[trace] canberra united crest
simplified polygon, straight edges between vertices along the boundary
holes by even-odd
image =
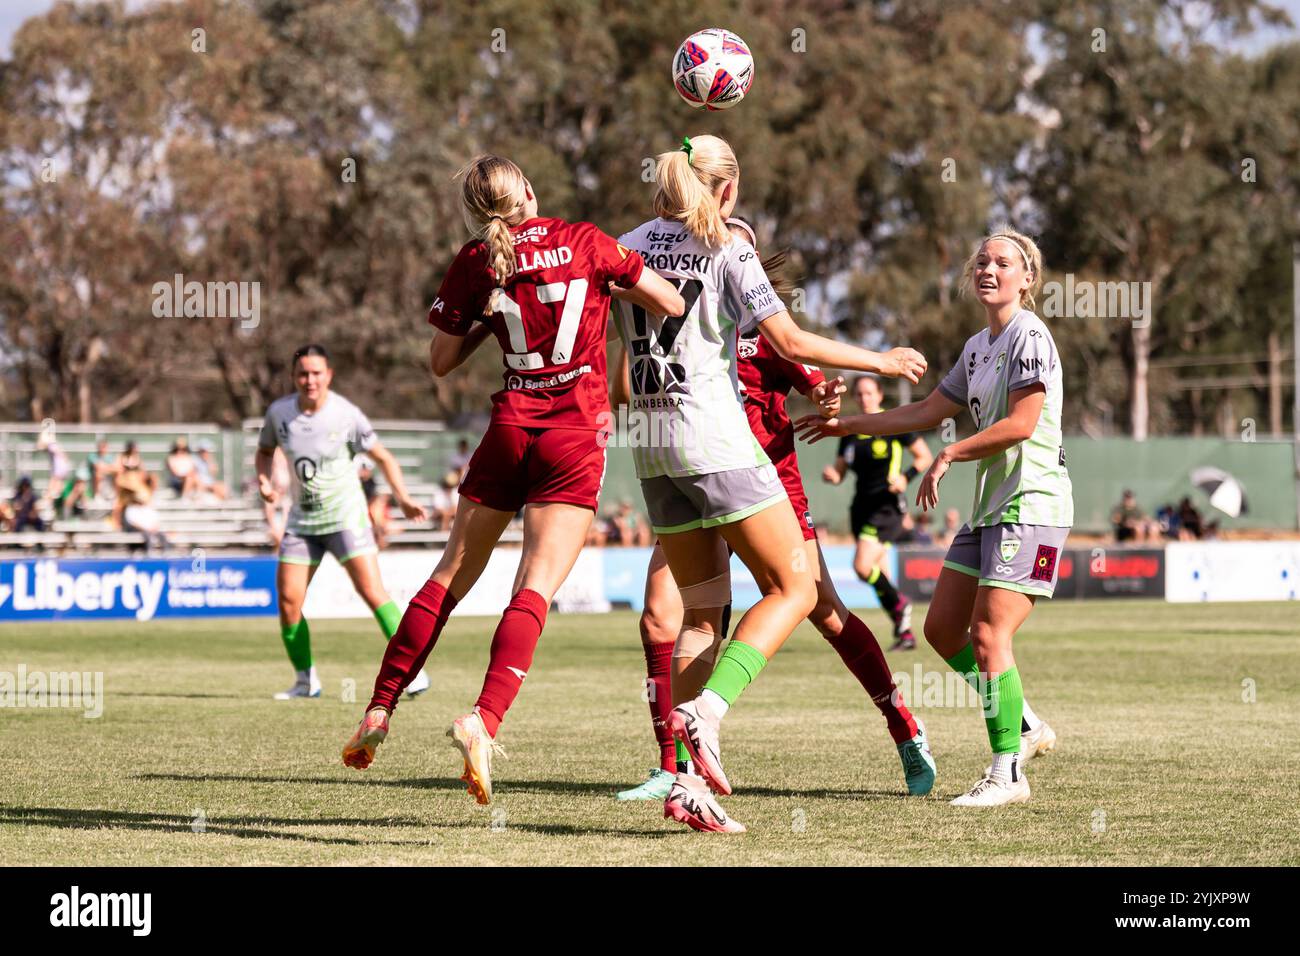
[[[1022,542],[1018,539],[1007,539],[1000,542],[1000,553],[1003,563],[1010,563],[1018,553]]]
[[[1006,352],[1002,352],[997,357],[995,365],[995,373],[1001,371],[1004,365],[1006,356]]]

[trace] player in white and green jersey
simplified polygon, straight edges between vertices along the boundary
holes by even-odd
[[[359,595],[371,608],[387,641],[395,633],[402,614],[384,588],[379,571],[376,546],[366,501],[353,459],[364,451],[380,466],[400,508],[409,519],[423,521],[428,514],[408,496],[399,463],[378,440],[367,417],[357,406],[329,389],[333,374],[325,348],[308,344],[293,355],[296,393],[275,401],[268,410],[260,435],[255,460],[261,497],[270,504],[279,497],[271,477],[275,449],[280,448],[291,466],[293,503],[279,550],[277,581],[282,641],[296,672],[295,685],[275,698],[320,697],[321,686],[312,657],[309,626],[301,611],[308,586],[326,551],[342,563]],[[408,694],[418,694],[430,685],[422,670],[406,688]]]
[[[709,792],[731,793],[718,751],[718,727],[725,712],[817,602],[813,569],[804,558],[803,538],[780,479],[749,427],[736,375],[738,334],[756,327],[780,355],[793,361],[907,377],[915,382],[924,371],[924,358],[907,348],[881,355],[802,331],[791,319],[749,242],[732,237],[725,223],[738,199],[739,168],[730,146],[719,138],[707,135],[683,140],[682,148],[658,156],[654,208],[657,217],[619,239],[641,255],[647,267],[676,283],[686,306],[681,316],[657,315],[638,304],[622,302],[616,316],[630,383],[629,436],[650,519],[681,594],[684,621],[673,650],[673,711],[668,720],[679,745],[679,771],[665,802],[665,815],[699,830],[737,832],[745,828],[728,817]],[[741,617],[731,640],[720,657],[722,608],[730,602],[729,545],[752,572],[764,597]]]
[[[950,546],[925,623],[925,637],[940,655],[982,693],[993,761],[985,775],[970,791],[951,802],[963,806],[988,806],[1027,801],[1031,793],[1021,763],[1054,748],[1057,737],[1024,701],[1021,678],[1012,653],[1012,639],[1039,597],[1052,597],[1057,580],[1061,553],[1073,521],[1072,491],[1062,443],[1063,381],[1061,363],[1051,332],[1031,310],[1042,273],[1041,254],[1031,238],[1004,228],[985,238],[966,265],[965,283],[985,308],[987,327],[968,339],[956,364],[924,401],[873,415],[853,416],[827,422],[809,415],[797,423],[804,437],[814,439],[857,432],[886,435],[928,429],[966,407],[974,420],[976,433],[941,450],[921,481],[916,501],[925,510],[937,505],[939,482],[953,462],[977,461],[976,488],[971,518]]]

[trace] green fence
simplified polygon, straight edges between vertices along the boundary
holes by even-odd
[[[1246,489],[1250,512],[1236,519],[1214,513],[1226,529],[1297,529],[1297,492],[1294,445],[1289,441],[1236,441],[1208,438],[1154,438],[1142,443],[1122,438],[1094,440],[1079,436],[1066,438],[1066,454],[1075,494],[1076,528],[1082,531],[1109,531],[1109,516],[1125,488],[1132,488],[1143,510],[1151,516],[1162,503],[1176,504],[1183,495],[1191,495],[1198,508],[1207,509],[1206,497],[1193,489],[1189,475],[1196,466],[1212,465],[1235,475]],[[213,425],[59,426],[56,436],[75,467],[102,436],[116,454],[128,440],[136,441],[148,466],[159,471],[171,443],[180,435],[214,444],[223,478],[235,489],[245,487],[252,474],[252,455],[261,421],[249,420],[241,430],[222,430]],[[462,436],[474,447],[482,435],[447,431],[439,422],[375,421],[382,442],[394,452],[412,484],[432,485],[440,480]],[[822,469],[835,458],[834,440],[811,445],[800,444],[799,455],[814,517],[831,531],[845,532],[853,479],[837,487],[821,481]],[[0,425],[0,493],[7,493],[19,474],[29,474],[44,488],[48,457],[35,449],[40,425]],[[603,502],[611,508],[624,498],[642,507],[630,451],[616,442],[609,450]],[[965,519],[973,493],[974,463],[961,463],[952,467],[941,486],[941,509],[956,507]],[[939,447],[938,438],[929,436],[931,447]]]

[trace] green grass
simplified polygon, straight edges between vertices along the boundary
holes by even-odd
[[[11,709],[0,714],[0,865],[31,864],[980,864],[1300,864],[1300,824],[1294,781],[1300,778],[1300,660],[1295,605],[1196,605],[1061,602],[1037,608],[1016,644],[1028,698],[1060,734],[1059,751],[1031,763],[1032,802],[991,811],[957,810],[945,802],[975,781],[988,759],[979,711],[965,706],[917,707],[930,729],[940,774],[933,796],[903,798],[900,766],[881,720],[829,647],[804,624],[727,718],[722,739],[735,794],[724,805],[751,830],[739,837],[698,835],[662,819],[660,804],[617,804],[612,791],[640,780],[656,755],[641,694],[642,663],[634,615],[552,616],[523,693],[501,732],[511,759],[496,763],[496,809],[480,808],[466,795],[444,729],[477,695],[494,620],[454,619],[431,661],[434,690],[398,709],[390,740],[365,774],[342,767],[338,751],[361,714],[383,647],[370,622],[314,622],[313,637],[327,696],[317,701],[273,702],[290,677],[273,620],[4,627],[0,671],[104,671],[106,702],[102,718],[85,720],[77,710]],[[895,671],[943,669],[935,653],[927,649],[890,655]],[[342,680],[355,680],[357,703],[341,700]],[[1242,701],[1246,678],[1255,681],[1257,702]],[[206,833],[190,829],[197,810],[206,818]],[[879,612],[867,612],[867,622],[884,630]]]

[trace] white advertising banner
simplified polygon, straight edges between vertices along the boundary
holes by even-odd
[[[513,584],[522,552],[519,548],[500,548],[494,551],[482,575],[467,595],[458,604],[452,616],[497,616],[503,612],[513,593]],[[328,556],[318,569],[308,590],[303,614],[308,618],[363,618],[372,616],[370,610],[356,593],[344,568]],[[573,569],[555,597],[556,609],[561,612],[605,612],[611,607],[605,597],[603,560],[600,549],[584,549]],[[380,552],[379,563],[383,582],[395,602],[403,610],[427,580],[441,555],[439,550],[402,550]]]
[[[1221,542],[1171,542],[1166,549],[1166,600],[1173,602],[1295,600],[1300,597],[1300,541],[1227,541]]]

